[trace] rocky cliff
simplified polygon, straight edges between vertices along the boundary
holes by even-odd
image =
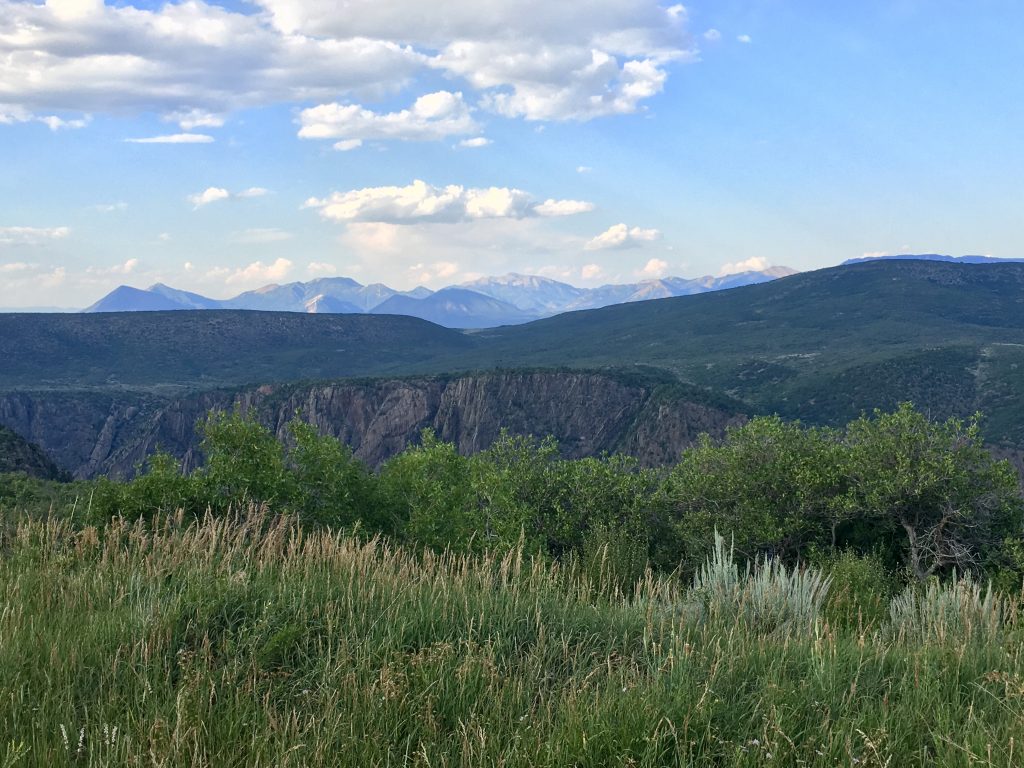
[[[421,429],[430,428],[467,454],[487,448],[504,428],[516,434],[555,435],[568,458],[618,451],[635,455],[646,465],[670,462],[702,432],[720,436],[728,425],[743,421],[738,408],[664,381],[593,372],[513,371],[460,376],[276,385],[208,392],[174,399],[128,392],[87,392],[59,391],[0,394],[0,423],[41,446],[59,465],[80,479],[106,474],[119,478],[132,475],[136,466],[159,446],[182,459],[187,468],[200,462],[195,425],[209,410],[237,407],[254,414],[283,437],[287,423],[296,415],[314,424],[320,432],[348,442],[358,456],[374,467],[418,439]]]

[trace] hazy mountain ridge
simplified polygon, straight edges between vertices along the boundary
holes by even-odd
[[[400,314],[423,319],[451,328],[483,328],[519,324],[569,311],[598,308],[615,304],[709,292],[763,282],[794,274],[795,270],[784,267],[773,267],[762,271],[751,271],[719,277],[707,276],[692,279],[672,277],[629,284],[609,284],[594,288],[582,288],[541,276],[510,273],[499,277],[487,277],[434,291],[421,286],[409,291],[398,291],[382,284],[363,285],[348,277],[323,278],[281,285],[273,284],[222,301],[157,284],[145,290],[122,285],[85,310],[86,313],[113,312],[230,309],[315,313],[359,313]]]
[[[885,261],[905,261],[909,260],[942,262],[966,264],[985,264],[1018,263],[1024,262],[1024,259],[995,257],[979,255],[970,255],[956,256],[937,254],[887,254],[858,257],[844,261],[841,266],[870,262]]]

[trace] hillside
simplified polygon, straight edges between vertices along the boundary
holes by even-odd
[[[989,416],[992,437],[1020,444],[1024,439],[1024,408],[1013,395],[1024,382],[1024,264],[964,264],[918,261],[882,261],[809,272],[764,284],[696,296],[646,302],[562,315],[520,327],[480,332],[472,364],[597,366],[609,364],[642,363],[668,369],[682,380],[731,394],[760,412],[771,411],[815,422],[840,423],[869,408],[890,407],[907,398],[936,415],[967,414],[980,407]]]
[[[358,376],[429,366],[433,359],[454,357],[476,344],[462,334],[411,317],[254,312],[232,310],[58,315],[0,314],[0,390],[59,387],[206,388],[256,382]]]
[[[4,426],[0,425],[0,474],[11,473],[23,473],[36,478],[53,480],[61,478],[62,474],[60,470],[42,449],[26,440],[16,433]]]

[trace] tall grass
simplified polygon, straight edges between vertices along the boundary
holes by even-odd
[[[768,569],[759,577],[791,594],[809,594],[791,614],[801,630],[778,632],[779,622],[752,622],[744,611],[708,622],[686,610],[696,593],[676,580],[647,573],[628,591],[607,590],[582,567],[549,565],[515,550],[501,557],[437,555],[326,532],[305,532],[283,519],[259,515],[189,524],[173,517],[153,527],[115,522],[104,529],[77,530],[57,520],[22,522],[0,540],[0,766],[504,766],[1019,765],[1024,734],[1024,660],[1014,626],[964,642],[917,642],[836,630],[809,616],[818,609],[825,582]],[[757,601],[759,592],[737,570],[733,588]]]

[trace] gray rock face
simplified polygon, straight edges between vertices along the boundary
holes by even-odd
[[[609,375],[584,372],[498,372],[463,376],[279,385],[203,393],[177,399],[127,393],[38,392],[0,395],[0,423],[41,446],[60,466],[81,479],[103,475],[131,477],[139,463],[159,447],[180,458],[188,469],[201,462],[195,425],[209,410],[237,407],[254,414],[283,438],[289,421],[297,414],[323,433],[347,442],[365,462],[375,467],[417,440],[421,429],[430,428],[466,455],[488,448],[504,428],[515,434],[555,435],[567,457],[581,457],[616,451],[634,454],[646,465],[670,462],[703,431],[719,437],[728,425],[740,423],[744,417],[719,407],[698,402],[656,384],[631,383]]]

